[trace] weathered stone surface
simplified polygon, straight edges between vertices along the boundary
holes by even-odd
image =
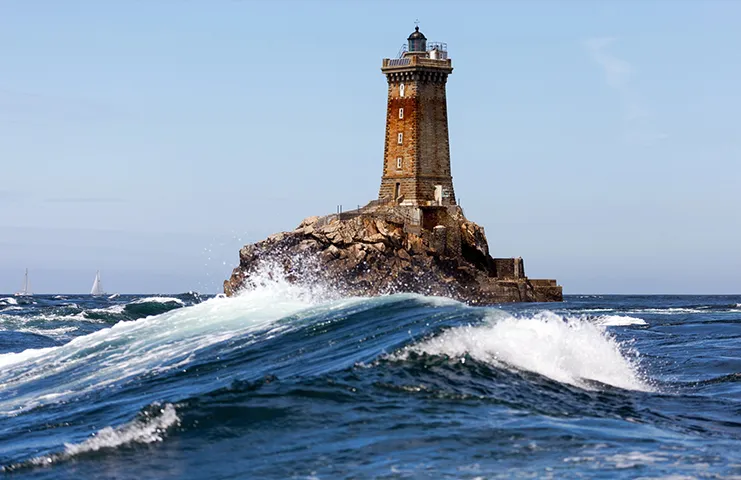
[[[451,297],[471,304],[487,304],[524,301],[562,301],[562,290],[555,280],[530,280],[522,274],[519,278],[509,274],[507,278],[497,276],[495,260],[490,256],[483,228],[465,219],[461,212],[450,220],[460,233],[452,236],[455,241],[442,248],[433,246],[433,232],[420,229],[419,234],[411,233],[404,224],[389,220],[393,214],[380,218],[376,215],[362,214],[342,220],[336,216],[306,218],[294,231],[275,234],[262,241],[243,247],[240,251],[240,262],[224,285],[225,294],[231,295],[250,285],[251,278],[267,261],[279,266],[290,281],[312,283],[320,282],[347,295],[369,296],[401,292],[410,292]]]

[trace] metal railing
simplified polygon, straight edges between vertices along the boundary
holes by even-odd
[[[438,59],[448,59],[448,54],[447,43],[443,42],[427,42],[426,51],[429,52],[433,50],[437,50],[439,55]],[[404,54],[408,52],[408,44],[404,43],[400,48],[397,54],[397,58],[402,58]]]
[[[437,50],[437,59],[444,60],[448,58],[447,44],[442,42],[428,42],[427,47],[427,51],[430,52],[433,50]]]

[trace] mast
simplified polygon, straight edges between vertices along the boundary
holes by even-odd
[[[26,268],[25,271],[24,280],[23,293],[30,296],[31,292],[30,285],[28,275],[28,268]]]
[[[32,295],[31,291],[30,284],[28,277],[28,268],[26,268],[25,271],[23,284],[22,289],[15,294],[17,296],[28,296]]]

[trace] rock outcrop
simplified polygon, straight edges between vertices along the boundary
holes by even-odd
[[[562,288],[553,280],[532,280],[525,277],[522,259],[496,259],[491,257],[483,228],[465,218],[459,207],[428,211],[416,222],[410,221],[401,207],[383,207],[336,215],[306,218],[294,231],[275,234],[262,241],[244,246],[240,251],[240,262],[224,285],[225,294],[232,295],[253,283],[253,276],[268,263],[277,266],[288,281],[312,283],[319,282],[346,295],[371,296],[391,293],[406,292],[446,296],[471,304],[531,301],[562,301]],[[440,224],[424,226],[425,221]]]

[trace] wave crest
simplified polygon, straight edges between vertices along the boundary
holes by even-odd
[[[642,379],[638,369],[637,352],[627,349],[601,326],[580,318],[565,318],[550,312],[542,312],[530,318],[516,318],[508,315],[503,318],[494,317],[492,313],[487,324],[476,326],[465,326],[452,328],[437,336],[406,348],[397,357],[405,360],[409,353],[436,355],[460,358],[464,362],[466,356],[500,367],[531,371],[560,382],[588,389],[594,389],[593,381],[625,389],[651,391],[651,387]]]
[[[167,431],[181,423],[174,406],[168,403],[163,406],[154,404],[145,409],[133,420],[116,427],[106,427],[100,430],[84,441],[79,443],[65,443],[63,452],[37,457],[19,464],[4,466],[0,466],[0,472],[10,472],[27,468],[50,465],[67,460],[77,455],[109,449],[114,449],[122,446],[136,443],[145,444],[163,441]]]
[[[171,427],[179,425],[180,421],[175,408],[172,404],[167,404],[163,407],[156,406],[143,412],[139,418],[115,428],[111,427],[106,427],[97,432],[94,436],[78,444],[65,444],[64,457],[70,457],[82,453],[101,450],[107,448],[115,448],[122,445],[133,443],[147,444],[162,441],[167,430]]]

